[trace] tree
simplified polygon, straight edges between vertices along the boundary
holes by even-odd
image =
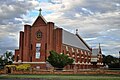
[[[12,53],[12,52],[5,51],[7,52],[3,54],[0,58],[0,66],[11,65],[13,63],[13,59],[14,57]]]
[[[75,61],[73,59],[68,57],[68,56],[63,53],[62,54],[58,54],[58,53],[54,51],[50,51],[50,55],[47,60],[53,67],[58,68],[63,68],[67,65],[69,65],[73,63]]]
[[[105,64],[109,66],[109,68],[114,69],[120,69],[120,66],[119,59],[110,55],[105,56],[104,54],[103,56],[103,60],[104,66]]]

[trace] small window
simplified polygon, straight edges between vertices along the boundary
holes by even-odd
[[[40,31],[39,30],[36,34],[36,35],[38,39],[41,38],[42,38],[42,32]]]

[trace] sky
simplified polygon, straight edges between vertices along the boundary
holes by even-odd
[[[37,17],[38,17],[40,7],[42,10],[42,14],[48,23],[49,21],[54,22],[56,26],[60,27],[74,34],[77,28],[78,30],[79,35],[83,38],[90,47],[94,48],[98,48],[99,42],[101,45],[101,46],[103,54],[107,55],[111,55],[116,57],[120,56],[118,54],[120,50],[120,0],[0,0],[0,54],[6,53],[4,52],[7,50],[14,51],[14,49],[18,49],[19,45],[19,31],[23,31],[23,26],[26,24],[30,24],[31,26]]]

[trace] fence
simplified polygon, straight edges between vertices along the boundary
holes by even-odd
[[[64,70],[60,71],[56,70],[45,70],[35,71],[37,70],[31,71],[17,71],[15,70],[10,73],[12,74],[120,74],[120,71],[113,70],[115,71],[111,70]]]

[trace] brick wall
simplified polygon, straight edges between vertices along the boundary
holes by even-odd
[[[79,70],[75,72],[76,71],[72,70],[58,71],[46,70],[43,70],[39,71],[14,71],[10,74],[88,74],[86,75],[91,74],[120,74],[120,71],[116,71],[104,70]]]

